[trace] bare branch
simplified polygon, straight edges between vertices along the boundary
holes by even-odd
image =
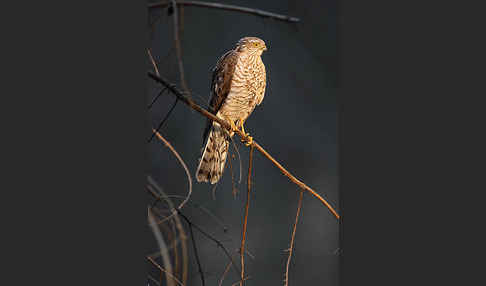
[[[189,224],[190,233],[193,246],[195,254],[196,260],[198,266],[198,270],[200,274],[202,282],[202,285],[205,286],[204,272],[203,272],[199,257],[199,255],[198,251],[194,237],[192,224]]]
[[[160,140],[162,140],[167,147],[172,151],[179,161],[180,163],[183,167],[186,173],[188,179],[189,185],[189,190],[185,200],[183,200],[179,206],[176,208],[181,209],[189,199],[192,193],[192,179],[189,171],[188,168],[185,163],[181,157],[178,153],[166,139],[158,132],[154,129],[152,129],[152,130]]]
[[[153,105],[163,93],[167,88],[162,88],[164,89],[161,89],[159,93],[157,95],[148,106],[148,107],[146,108],[151,109]],[[162,123],[165,121],[165,117],[164,120],[163,119]],[[168,114],[170,114],[171,111],[170,110]],[[159,124],[159,126],[162,125],[162,124]],[[159,128],[156,130],[159,131]]]
[[[178,65],[179,69],[181,85],[182,85],[183,89],[187,95],[187,96],[191,97],[190,94],[185,78],[184,70],[183,66],[182,57],[182,49],[180,41],[179,26],[178,13],[177,4],[175,0],[171,0],[171,4],[173,8],[174,41],[175,43],[176,53],[178,61]]]
[[[177,1],[177,5],[182,6],[194,6],[199,7],[219,9],[233,11],[250,14],[266,18],[270,18],[282,21],[291,22],[295,23],[300,22],[300,18],[292,17],[288,16],[251,8],[225,4],[208,2],[196,1]],[[148,9],[155,8],[163,8],[169,6],[169,1],[162,1],[160,2],[148,4]]]
[[[240,252],[241,266],[241,280],[240,285],[243,285],[244,277],[244,260],[246,235],[247,223],[249,207],[250,198],[251,182],[251,173],[252,169],[253,153],[253,148],[254,150],[253,144],[250,148],[249,159],[249,166],[247,182],[247,198],[245,208],[245,214],[244,218],[242,236]]]
[[[149,261],[162,272],[166,273],[166,276],[170,277],[179,284],[179,285],[184,286],[181,281],[180,281],[174,276],[169,272],[162,267],[157,263],[149,256],[146,256],[147,260]]]
[[[241,281],[245,281],[251,278],[251,276],[247,276],[249,277],[246,277],[242,280],[236,282],[232,284],[232,286],[237,285],[237,284],[243,282]]]
[[[279,163],[258,144],[259,143],[254,142],[256,148],[266,157],[276,165],[285,176],[286,176],[293,182],[303,189],[310,192],[310,193],[321,201],[331,212],[337,219],[340,219],[340,216],[328,202],[312,189],[302,182],[296,178],[291,174]]]
[[[231,175],[232,191],[234,198],[236,198],[237,190],[236,186],[235,188],[234,176],[232,164],[233,158],[233,154],[229,154],[229,158],[228,162],[230,167]]]
[[[160,74],[158,68],[154,59],[151,53],[150,49],[147,49],[149,57],[156,73],[156,74],[160,76]]]
[[[195,203],[191,201],[186,202],[195,208],[196,208],[208,215],[214,222],[222,228],[223,232],[225,232],[226,233],[231,226],[227,226],[225,222],[220,218],[213,213],[208,209],[202,205]],[[155,203],[161,200],[162,198],[151,190],[149,188],[148,192],[156,198],[156,199]],[[187,197],[183,196],[175,195],[170,195],[166,197],[169,198],[175,198],[184,199]]]
[[[285,281],[285,286],[288,286],[288,275],[290,263],[293,251],[293,248],[296,230],[297,225],[299,216],[301,209],[303,197],[303,192],[301,189],[299,199],[297,212],[295,221],[291,238],[289,253],[286,266]]]
[[[188,271],[188,262],[187,264],[188,255],[186,243],[186,236],[184,230],[180,221],[179,216],[173,216],[176,223],[176,226],[179,232],[180,236],[182,255],[183,260],[183,264],[182,281],[185,285],[187,281]],[[158,198],[161,198],[165,200],[169,206],[170,209],[173,210],[174,206],[171,200],[167,196],[160,186],[148,175],[148,183],[146,187],[150,193]]]
[[[206,117],[210,119],[219,123],[223,127],[229,131],[231,130],[231,126],[225,121],[217,117],[205,109],[201,107],[195,103],[190,99],[184,96],[180,90],[173,84],[149,71],[148,72],[148,76],[154,80],[162,84],[170,90],[177,98],[193,109],[197,111]],[[299,180],[290,173],[267,152],[254,140],[250,146],[253,146],[262,154],[274,164],[281,172],[283,174],[289,178],[290,180],[303,189],[309,192],[323,203],[338,220],[340,217],[339,215],[329,203],[311,188],[304,183]],[[249,138],[239,130],[234,130],[243,140],[248,142]]]
[[[162,258],[163,258],[164,264],[168,271],[163,271],[167,273],[172,273],[172,267],[170,262],[169,255],[165,242],[159,229],[158,229],[149,207],[148,211],[148,215],[149,223],[153,231],[155,237],[159,246]],[[172,279],[167,278],[170,276],[166,276],[167,284],[169,286],[173,286],[174,284],[172,280]],[[159,266],[159,267],[162,271],[163,268]]]
[[[163,125],[168,119],[170,115],[173,111],[175,108],[177,104],[179,99],[177,98],[176,98],[173,104],[168,112],[165,116],[163,120],[161,121],[157,127],[156,131],[159,132]],[[153,131],[152,134],[147,143],[150,143],[153,138],[154,138],[155,134]]]
[[[225,270],[222,275],[219,282],[218,286],[221,286],[227,273],[230,268],[232,264],[232,261],[230,261],[226,267]]]
[[[238,148],[237,148],[235,143],[232,137],[230,137],[232,141],[232,145],[234,148],[238,156],[239,166],[239,177],[238,184],[242,183],[241,182],[242,176],[242,165],[241,158]]]
[[[162,284],[150,275],[148,275],[148,278],[157,285],[159,286]]]
[[[176,99],[169,111],[164,118],[159,124],[156,130],[159,131],[177,105],[178,100]],[[160,76],[160,75],[156,62],[153,57],[151,52],[150,49],[147,49],[148,54],[155,71],[158,76]],[[150,110],[153,105],[159,98],[167,88],[163,88],[148,106],[148,110],[149,108]],[[153,139],[155,134],[153,132],[150,138],[149,137],[148,143],[150,143],[152,139]]]
[[[171,241],[172,241],[169,246],[169,250],[175,249],[174,250],[174,265],[173,263],[174,269],[174,276],[178,277],[177,276],[179,272],[180,265],[179,254],[177,247],[180,240],[179,238],[178,240],[178,236],[176,228],[176,223],[175,219],[174,219],[170,221],[171,223],[171,231],[168,233],[171,234]]]
[[[197,225],[190,221],[180,210],[176,209],[178,213],[188,224],[192,226],[202,234],[214,242],[222,249],[225,254],[229,259],[231,261],[235,271],[237,274],[238,275],[239,274],[238,270],[235,265],[236,265],[233,261],[232,257],[222,243],[207,233]]]

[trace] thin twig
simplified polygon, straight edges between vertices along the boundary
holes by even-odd
[[[229,123],[217,117],[205,109],[201,107],[195,103],[190,99],[184,96],[180,90],[177,87],[161,77],[156,76],[155,74],[149,71],[148,76],[157,82],[161,83],[165,86],[180,100],[193,109],[197,111],[206,117],[212,120],[218,122],[222,126],[229,131],[232,129]],[[311,188],[304,183],[299,180],[290,173],[267,152],[254,140],[251,145],[255,147],[258,151],[266,157],[286,176],[294,183],[303,189],[309,192],[323,203],[338,220],[340,217],[339,215],[329,203]],[[243,140],[248,142],[249,138],[239,130],[234,130]]]
[[[228,265],[226,266],[225,270],[222,275],[219,282],[218,286],[221,286],[227,273],[229,270],[232,264],[232,261],[229,261]]]
[[[206,208],[202,206],[195,204],[195,206],[212,218],[216,223],[220,225],[225,233],[228,231],[228,227],[225,225],[223,221],[214,214],[211,212]]]
[[[224,10],[235,11],[250,14],[266,18],[270,18],[283,21],[290,22],[300,22],[299,18],[269,12],[257,9],[250,8],[233,5],[229,5],[225,4],[208,2],[196,1],[177,1],[177,5],[182,6],[182,5],[187,6],[196,6],[200,7],[220,9]],[[158,7],[163,8],[169,6],[169,1],[162,1],[160,2],[148,4],[148,8],[156,8]]]
[[[242,166],[241,157],[238,149],[235,142],[234,143],[233,137],[230,137],[232,142],[232,145],[236,152],[238,156],[239,166],[239,177],[238,184],[241,184],[242,174]]]
[[[180,99],[176,98],[172,106],[169,111],[164,118],[159,124],[156,129],[157,132],[159,132],[163,125],[169,117],[171,113],[172,113],[176,106],[179,100]],[[155,134],[153,131],[152,134],[147,143],[150,143],[153,138],[154,138]]]
[[[198,209],[202,212],[206,213],[209,217],[213,219],[215,223],[219,225],[222,228],[223,232],[227,232],[228,230],[231,226],[227,226],[223,220],[217,216],[208,209],[202,205],[191,201],[188,201],[187,203]],[[153,202],[156,203],[162,199],[162,197],[152,191],[153,190],[148,189],[149,193],[153,195],[153,196],[157,199]],[[184,196],[174,195],[170,195],[166,197],[169,198],[176,198],[183,199],[187,198]]]
[[[153,105],[163,93],[167,88],[162,88],[164,89],[161,89],[159,93],[157,95],[148,106],[148,107],[146,108],[151,109]],[[161,124],[158,125],[161,126],[165,120],[165,117]],[[156,130],[159,131],[159,128]],[[170,110],[169,113],[170,115]]]
[[[165,242],[160,231],[157,227],[155,223],[155,221],[151,213],[150,208],[148,208],[148,220],[153,232],[159,247],[164,264],[167,269],[167,271],[163,271],[167,273],[172,273],[172,267],[170,262],[169,255]],[[174,284],[171,278],[170,280],[168,275],[166,275],[167,280],[166,278],[167,284],[169,286],[173,286]],[[164,268],[158,267],[162,270]]]
[[[184,33],[184,27],[185,19],[184,6],[180,6],[179,8],[178,6],[179,18],[179,33],[180,37],[182,37]]]
[[[275,165],[279,168],[279,170],[293,182],[303,189],[310,192],[313,196],[317,197],[330,211],[337,219],[340,219],[340,216],[328,202],[312,189],[302,182],[296,178],[289,172],[278,162],[256,142],[253,142],[256,148]]]
[[[159,131],[177,105],[178,100],[176,99],[173,104],[171,108],[164,118],[159,124],[156,130]],[[151,52],[150,49],[147,49],[149,57],[156,73],[159,77],[160,75],[156,62],[153,57]],[[167,88],[165,86],[159,93],[152,101],[149,105],[148,108],[149,110]],[[154,133],[153,132],[150,138],[149,138],[148,142],[149,144],[154,137]]]
[[[288,286],[288,275],[290,263],[293,251],[293,248],[296,230],[297,225],[302,204],[303,196],[303,192],[301,189],[299,199],[297,212],[294,225],[290,244],[289,253],[286,266],[285,281],[285,286]]]
[[[232,164],[233,158],[233,154],[231,154],[227,157],[229,157],[228,164],[229,162],[231,177],[232,189],[232,193],[234,197],[235,198],[236,198],[237,190],[235,186],[234,177],[233,169]]]
[[[192,179],[189,171],[187,166],[181,157],[178,153],[166,139],[158,132],[154,129],[152,129],[152,130],[160,140],[162,140],[167,147],[172,151],[179,161],[180,163],[183,167],[186,173],[188,180],[189,185],[189,189],[188,193],[186,197],[177,208],[181,209],[189,199],[192,193]]]
[[[174,253],[177,253],[177,247],[180,243],[183,240],[179,237],[176,237],[174,241],[171,242],[170,246],[168,246],[168,250],[170,251],[174,250]],[[155,252],[148,255],[149,256],[155,259],[159,257],[160,256],[160,252]],[[157,209],[158,208],[156,208],[152,210],[154,211],[155,214]],[[175,275],[179,272],[177,272],[173,275]]]
[[[176,278],[178,274],[180,269],[179,257],[179,253],[177,250],[178,240],[178,236],[176,228],[176,222],[175,220],[171,220],[171,226],[172,228],[170,233],[172,234],[172,240],[171,238],[172,243],[169,246],[168,250],[174,249],[174,276],[176,276]]]
[[[187,223],[191,225],[197,230],[209,239],[216,243],[218,247],[220,247],[232,263],[234,269],[237,275],[239,275],[238,269],[237,269],[233,260],[231,256],[227,250],[220,241],[219,241],[207,233],[203,230],[197,225],[190,221],[181,211],[176,209],[178,213]]]
[[[148,275],[148,278],[157,285],[160,286],[161,284],[154,278],[150,275]]]
[[[156,263],[154,259],[149,256],[146,256],[147,260],[151,262],[154,266],[158,268],[161,272],[166,273],[167,276],[170,277],[179,284],[179,285],[184,286],[181,281],[174,276],[172,274],[162,267],[157,263]]]
[[[183,265],[182,280],[183,284],[186,284],[187,280],[188,272],[188,253],[186,243],[186,235],[182,226],[179,216],[174,216],[174,220],[176,221],[176,225],[179,232],[181,244],[182,256],[183,260],[182,265]],[[175,208],[171,200],[167,196],[160,186],[149,176],[147,178],[149,184],[147,184],[147,189],[151,191],[153,194],[157,194],[158,197],[162,197],[168,204],[171,210]]]
[[[156,73],[156,74],[160,76],[160,74],[158,68],[152,55],[150,49],[147,49],[148,54],[153,66]]]
[[[179,27],[178,13],[177,4],[175,0],[171,0],[171,4],[173,9],[173,14],[174,36],[174,41],[175,45],[179,71],[181,84],[184,90],[188,97],[191,97],[190,92],[186,83],[184,69],[182,59],[182,49],[180,40]]]
[[[245,214],[244,216],[243,227],[241,245],[240,251],[241,267],[241,280],[240,285],[243,285],[244,277],[244,260],[245,248],[246,234],[248,215],[250,199],[251,181],[252,162],[253,160],[253,146],[250,147],[249,158],[249,165],[247,183],[247,198],[245,208]]]
[[[232,286],[236,285],[237,284],[247,280],[251,278],[251,276],[248,276],[243,279],[232,284]]]
[[[163,233],[167,234],[167,243],[170,242],[174,241],[174,236],[177,236],[177,232],[169,230],[169,226],[163,225],[159,225],[155,223],[159,228],[161,233]],[[154,215],[154,219],[158,217],[155,215],[160,215],[160,210],[156,208],[150,208],[148,209],[152,211],[152,215]],[[162,285],[164,277],[163,272],[164,271],[160,271],[159,276],[159,284],[161,284]],[[177,271],[173,270],[172,271],[171,275],[177,277]],[[173,249],[167,244],[167,252],[168,252]],[[159,249],[159,251],[155,253],[158,253],[157,257],[161,256],[161,252]],[[177,249],[175,249],[174,254],[177,255]],[[153,259],[155,259],[155,257],[153,256],[149,256]],[[172,269],[174,269],[174,268],[173,264],[171,264]],[[168,257],[170,262],[170,254]]]
[[[197,248],[193,232],[193,228],[192,224],[189,224],[190,233],[193,246],[195,254],[196,260],[198,267],[199,272],[201,277],[202,283],[203,286],[205,286],[205,282],[204,275],[201,265]]]

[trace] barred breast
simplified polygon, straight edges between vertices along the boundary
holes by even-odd
[[[236,122],[241,119],[246,120],[252,112],[257,104],[259,104],[263,98],[265,87],[265,68],[260,56],[249,55],[251,56],[242,55],[238,60],[233,76],[230,91],[224,103],[218,113],[219,115],[223,115]]]

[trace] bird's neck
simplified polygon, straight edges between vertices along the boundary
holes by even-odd
[[[255,52],[256,53],[247,53],[242,55],[243,59],[248,62],[255,63],[262,59],[261,58],[259,54]]]

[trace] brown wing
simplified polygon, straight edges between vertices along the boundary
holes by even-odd
[[[213,70],[210,90],[211,96],[209,104],[209,111],[215,115],[221,107],[230,91],[232,79],[236,65],[238,57],[238,53],[234,50],[230,50],[221,57]],[[212,120],[208,119],[207,121],[206,128],[204,134],[204,141],[205,141],[210,129],[212,124]]]

